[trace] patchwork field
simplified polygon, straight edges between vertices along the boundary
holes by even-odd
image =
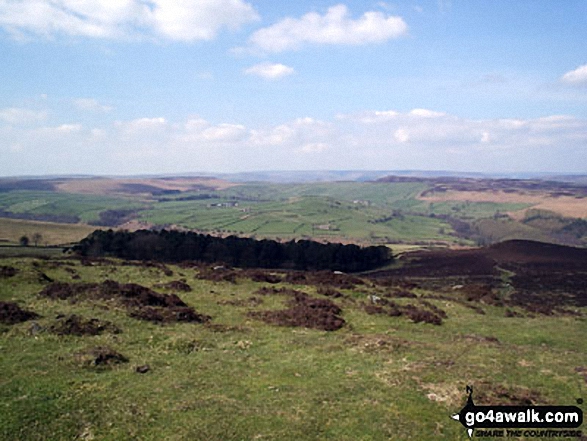
[[[587,187],[570,183],[529,180],[496,180],[478,179],[393,177],[374,182],[325,182],[278,184],[274,183],[233,183],[213,178],[187,177],[152,178],[90,178],[42,180],[0,180],[0,218],[134,230],[142,228],[169,228],[188,229],[218,235],[234,235],[287,240],[303,238],[346,243],[459,247],[488,244],[511,239],[530,239],[576,246],[587,246]]]
[[[367,276],[210,268],[193,264],[183,266],[106,260],[0,258],[0,438],[24,440],[116,439],[297,440],[333,439],[406,440],[468,440],[464,427],[449,418],[466,402],[465,385],[473,385],[476,404],[534,404],[573,405],[585,395],[587,364],[586,286],[576,284],[585,278],[584,253],[523,243],[514,243],[482,251],[444,252],[433,259],[429,253],[407,254],[396,267]],[[561,277],[550,285],[535,278],[536,264],[546,265]],[[557,304],[542,301],[556,293]]]
[[[515,210],[515,205],[525,205],[529,208],[547,210],[564,216],[580,218],[587,218],[587,200],[584,198],[579,198],[572,196],[555,196],[545,193],[540,194],[516,193],[500,191],[490,191],[486,192],[472,191],[448,191],[440,194],[436,193],[432,195],[422,196],[418,199],[428,202],[460,202],[481,203],[510,204],[514,205],[514,210],[507,213],[518,219],[523,219],[526,209]]]

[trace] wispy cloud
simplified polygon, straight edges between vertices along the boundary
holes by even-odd
[[[16,125],[39,122],[47,118],[47,111],[39,111],[23,108],[10,107],[10,108],[0,109],[0,121],[12,125]]]
[[[109,112],[114,108],[111,106],[103,105],[96,100],[92,98],[81,98],[73,100],[74,106],[80,110],[98,112]]]

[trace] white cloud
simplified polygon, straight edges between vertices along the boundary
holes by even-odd
[[[247,134],[245,126],[237,124],[227,124],[225,123],[210,127],[202,131],[202,135],[203,139],[208,141],[229,142],[235,142],[241,140]]]
[[[32,123],[44,120],[47,118],[47,112],[43,111],[37,111],[28,109],[11,107],[12,108],[0,109],[0,120],[12,125],[16,125],[23,124]]]
[[[232,144],[240,142],[250,136],[249,130],[245,126],[240,124],[222,123],[215,125],[211,124],[203,118],[197,117],[191,117],[185,124],[181,125],[173,131],[173,137],[176,143],[194,146],[218,146],[218,144]]]
[[[154,8],[152,12],[152,18],[155,28],[160,35],[173,40],[189,41],[200,40],[210,40],[214,38],[220,29],[225,28],[236,30],[243,24],[260,19],[258,15],[251,5],[241,0],[154,0]]]
[[[283,124],[268,130],[251,130],[251,141],[253,145],[268,146],[275,146],[284,144],[294,137],[296,132],[293,128],[285,124]]]
[[[405,143],[409,141],[411,139],[407,130],[403,128],[398,128],[394,133],[394,139],[399,142],[401,143]]]
[[[587,120],[562,114],[528,119],[497,119],[477,120],[446,114],[440,117],[420,117],[411,111],[380,110],[339,115],[327,121],[304,117],[265,127],[258,127],[228,122],[212,123],[196,115],[178,123],[162,118],[142,118],[87,127],[74,123],[47,125],[45,121],[38,121],[35,125],[0,125],[0,174],[79,173],[178,173],[192,171],[208,171],[213,172],[276,169],[435,169],[481,171],[549,171],[585,172],[585,157],[587,153]],[[426,114],[441,113],[430,109]]]
[[[574,70],[566,73],[562,76],[561,80],[567,84],[578,85],[587,85],[587,64],[580,66]]]
[[[67,0],[0,0],[0,25],[16,38],[25,38],[37,35],[49,38],[59,35],[77,36],[106,39],[151,37],[155,36],[177,41],[211,40],[222,28],[236,29],[245,23],[257,20],[258,16],[254,8],[243,0]]]
[[[440,117],[445,115],[445,113],[441,112],[434,111],[426,109],[421,109],[417,108],[410,111],[410,115],[415,116],[426,118],[431,118]]]
[[[265,79],[274,80],[293,74],[295,72],[293,68],[282,64],[276,63],[271,63],[267,62],[265,63],[261,63],[250,67],[244,70],[244,73],[248,75],[253,75],[261,77]]]
[[[144,137],[152,136],[153,133],[164,131],[168,125],[166,119],[162,117],[158,117],[154,118],[139,118],[134,120],[121,122],[119,121],[115,123],[115,127],[119,128],[123,135],[131,137],[138,135]]]
[[[87,111],[102,112],[108,112],[112,110],[111,106],[100,104],[97,100],[90,98],[79,98],[81,99],[76,99],[72,102],[78,109]]]
[[[378,11],[367,11],[358,19],[350,19],[348,9],[345,5],[339,4],[328,9],[325,15],[321,15],[315,12],[311,12],[299,18],[286,18],[268,27],[260,29],[253,33],[249,41],[252,46],[268,52],[279,52],[297,49],[306,44],[355,45],[362,45],[372,43],[380,43],[406,34],[408,27],[401,17],[395,16],[390,16]]]

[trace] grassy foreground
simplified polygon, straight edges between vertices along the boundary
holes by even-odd
[[[429,300],[448,314],[441,326],[411,322],[408,318],[366,314],[367,295],[377,289],[368,284],[341,290],[345,297],[333,300],[342,308],[346,326],[335,332],[273,326],[251,317],[247,312],[282,309],[287,299],[281,295],[260,296],[254,292],[267,284],[240,277],[235,283],[198,280],[198,269],[169,266],[173,274],[154,267],[102,264],[83,266],[78,260],[59,265],[56,260],[10,258],[0,260],[0,264],[18,269],[16,276],[0,278],[0,301],[13,301],[43,317],[13,325],[0,325],[0,439],[5,440],[164,440],[468,440],[464,428],[448,417],[464,405],[466,384],[474,385],[478,404],[501,404],[530,397],[539,404],[575,405],[578,398],[587,398],[587,388],[581,367],[587,371],[587,321],[581,316],[533,316],[519,310],[520,317],[505,317],[504,308],[482,305],[483,315],[457,300]],[[129,281],[149,287],[183,278],[193,290],[178,295],[198,312],[213,317],[208,324],[181,323],[160,325],[128,317],[124,309],[108,302],[50,300],[37,295],[47,283],[40,280],[43,274],[56,281],[75,282]],[[59,314],[71,314],[113,322],[123,332],[89,336],[57,335],[49,331]],[[89,366],[78,355],[95,346],[108,346],[126,356],[130,362],[107,367]],[[298,289],[320,299],[315,286],[276,285]],[[136,367],[149,364],[147,373],[136,373]],[[159,292],[173,292],[167,289],[155,288]],[[428,293],[417,290],[418,297]]]

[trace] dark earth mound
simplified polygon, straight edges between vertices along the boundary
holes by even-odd
[[[131,317],[143,320],[162,323],[165,322],[179,322],[204,323],[210,320],[209,316],[196,313],[192,307],[174,307],[170,308],[152,307],[147,306],[135,310],[130,313]]]
[[[243,271],[243,275],[249,278],[255,282],[263,282],[273,284],[278,283],[282,281],[282,277],[276,274],[261,270],[254,270],[251,269]]]
[[[0,323],[6,324],[10,325],[26,321],[40,317],[39,315],[34,312],[22,309],[18,304],[11,302],[0,302]]]
[[[294,296],[298,294],[305,294],[300,291],[289,288],[285,288],[265,287],[265,286],[258,289],[255,293],[261,295],[274,295],[278,294],[283,295]]]
[[[340,272],[322,271],[310,271],[306,272],[295,271],[286,273],[284,281],[291,284],[298,285],[331,286],[330,287],[341,289],[353,289],[357,285],[363,285],[364,281],[357,277]]]
[[[328,331],[334,331],[343,327],[346,321],[338,315],[343,311],[338,306],[329,300],[313,298],[302,292],[291,290],[275,290],[276,293],[286,294],[292,297],[288,303],[289,308],[282,310],[272,311],[250,312],[251,316],[262,320],[268,323],[280,326],[297,327],[303,327]]]
[[[201,323],[210,320],[208,316],[198,314],[175,294],[161,294],[141,285],[131,283],[123,284],[110,280],[106,280],[102,283],[79,283],[75,284],[63,283],[54,283],[47,286],[40,292],[40,296],[55,299],[75,301],[84,300],[92,300],[113,301],[127,308],[130,316],[141,319],[159,322],[186,321]]]
[[[173,290],[183,292],[191,292],[192,290],[191,286],[190,285],[186,283],[185,279],[180,280],[172,281],[171,282],[159,284],[155,285],[155,287],[160,288]]]
[[[216,282],[225,282],[236,283],[237,275],[236,271],[226,267],[222,266],[215,266],[217,267],[209,268],[205,267],[200,269],[196,277],[201,280],[206,280]]]
[[[18,271],[16,268],[9,266],[2,266],[4,265],[0,266],[0,278],[7,278],[12,277],[16,275]]]
[[[331,287],[327,286],[319,286],[317,289],[317,293],[321,295],[323,295],[327,297],[338,298],[344,297],[344,295],[338,291]]]
[[[99,335],[103,333],[110,333],[117,334],[121,332],[119,328],[111,322],[107,321],[103,321],[95,318],[86,319],[77,315],[74,314],[57,319],[57,322],[49,327],[49,331],[58,335],[74,335],[78,336],[91,335]]]
[[[415,324],[422,322],[437,325],[441,325],[443,319],[447,318],[445,311],[429,302],[424,300],[420,302],[424,307],[424,309],[412,304],[401,305],[391,300],[384,299],[378,299],[376,303],[365,304],[364,311],[371,315],[385,315],[393,317],[405,316],[412,320]]]
[[[99,346],[97,347],[92,347],[75,354],[75,359],[81,364],[85,366],[100,367],[106,367],[122,363],[127,363],[129,359],[111,348],[103,346]]]

